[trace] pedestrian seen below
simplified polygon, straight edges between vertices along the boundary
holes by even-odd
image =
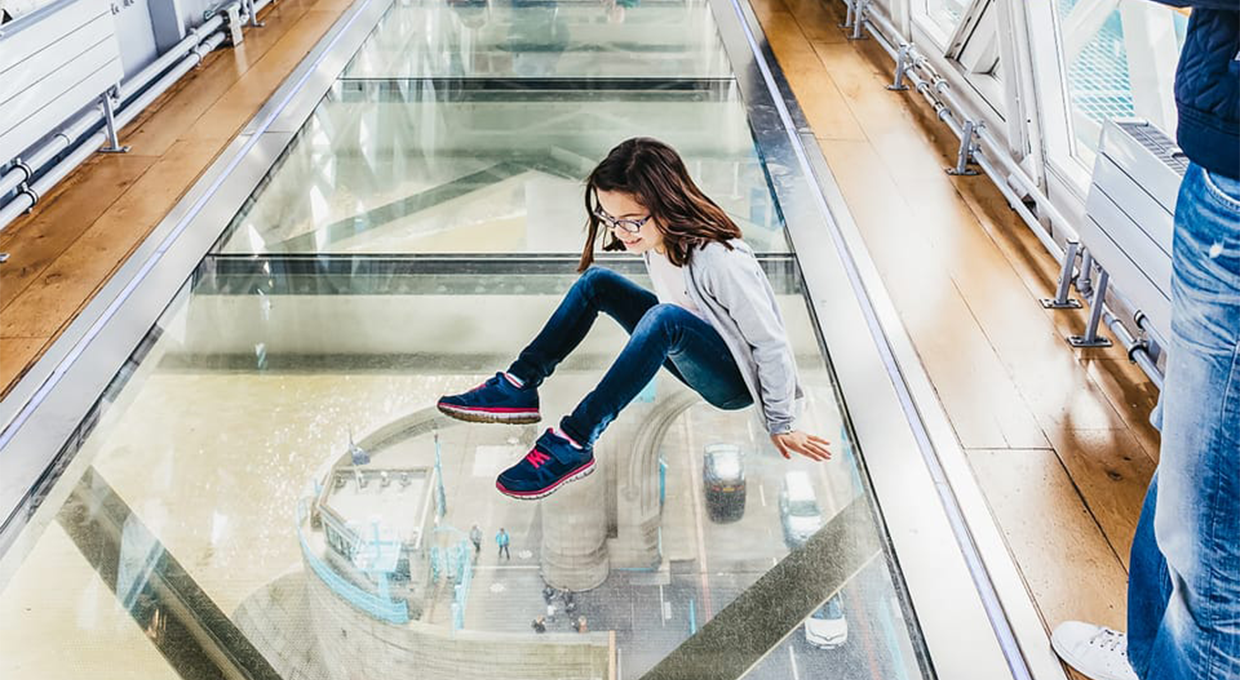
[[[497,556],[503,556],[507,559],[511,558],[509,549],[510,537],[504,528],[501,527],[495,538],[498,548],[498,552]]]
[[[480,553],[482,542],[482,531],[476,522],[470,530],[469,537],[475,548],[475,557]]]
[[[584,633],[588,632],[587,623],[586,619],[583,615],[577,618],[575,624],[575,628],[578,633]]]
[[[1066,662],[1094,680],[1219,680],[1240,678],[1240,0],[1156,0],[1164,4],[1193,8],[1176,74],[1175,95],[1179,116],[1177,143],[1191,161],[1180,187],[1174,218],[1171,326],[1164,386],[1152,419],[1161,432],[1160,458],[1141,511],[1130,553],[1127,634],[1074,620],[1059,625],[1051,638],[1055,649]]]
[[[582,273],[538,335],[519,354],[514,364],[467,393],[442,397],[436,405],[443,414],[469,422],[530,423],[541,420],[537,388],[582,341],[601,311],[610,316],[629,334],[629,340],[599,384],[554,428],[546,429],[525,457],[499,475],[495,486],[502,493],[516,499],[539,499],[594,471],[594,443],[612,421],[663,368],[718,409],[737,410],[756,404],[772,443],[785,458],[798,454],[819,462],[831,457],[826,439],[794,429],[803,396],[792,351],[772,286],[734,221],[693,182],[680,156],[671,147],[650,138],[634,138],[617,145],[588,176],[585,197],[588,233],[577,270]],[[605,250],[640,254],[655,288],[650,292],[610,269],[592,266],[597,239]]]

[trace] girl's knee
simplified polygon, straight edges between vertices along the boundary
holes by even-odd
[[[658,303],[649,308],[643,315],[631,334],[635,337],[650,337],[655,336],[664,338],[669,345],[674,345],[679,342],[680,332],[685,326],[686,316],[692,314],[676,304]]]
[[[578,283],[584,283],[594,285],[613,281],[621,275],[609,269],[596,265],[592,265],[579,276]]]
[[[575,288],[583,289],[592,295],[601,292],[605,295],[607,290],[613,287],[620,275],[609,269],[598,266],[592,266],[582,273],[574,284]]]
[[[654,327],[666,327],[679,325],[687,311],[678,305],[666,303],[658,303],[649,308],[641,318],[639,326]]]

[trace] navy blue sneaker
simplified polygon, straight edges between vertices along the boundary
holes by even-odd
[[[500,474],[496,482],[497,489],[506,496],[522,500],[534,500],[549,496],[565,484],[586,477],[594,471],[595,464],[591,448],[579,449],[549,429],[537,441],[529,453],[520,461]]]
[[[540,421],[538,390],[518,388],[501,371],[482,384],[463,394],[440,397],[437,406],[439,411],[448,416],[461,420],[472,422],[521,424],[536,423]]]

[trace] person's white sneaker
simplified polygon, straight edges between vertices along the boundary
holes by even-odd
[[[1095,680],[1139,680],[1128,661],[1126,634],[1106,627],[1077,621],[1067,621],[1057,626],[1051,635],[1052,647],[1059,657],[1081,673]]]

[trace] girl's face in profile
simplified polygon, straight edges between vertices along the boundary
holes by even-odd
[[[662,237],[655,220],[651,217],[650,212],[630,193],[598,190],[596,194],[599,206],[598,216],[606,227],[624,244],[626,251],[635,254],[640,254],[652,249],[662,250]]]

